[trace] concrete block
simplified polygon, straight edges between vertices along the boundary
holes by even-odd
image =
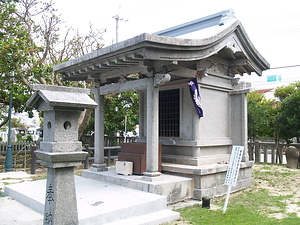
[[[163,163],[163,170],[169,173],[174,174],[184,174],[185,176],[193,178],[194,182],[194,198],[199,200],[203,197],[207,196],[212,197],[224,195],[227,193],[227,185],[224,184],[228,166],[228,164],[216,164],[204,166],[190,166],[186,165]],[[236,187],[232,187],[232,191],[235,191],[250,187],[253,183],[252,170],[253,162],[242,162]]]
[[[133,171],[133,163],[128,161],[117,161],[116,164],[116,173],[118,174],[127,175],[125,176],[132,175]]]

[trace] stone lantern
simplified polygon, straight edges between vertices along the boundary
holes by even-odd
[[[35,108],[43,113],[44,118],[43,133],[44,139],[40,144],[40,149],[36,151],[37,157],[41,159],[41,164],[48,167],[47,181],[45,201],[44,220],[44,224],[78,224],[78,219],[74,173],[74,167],[80,165],[86,156],[87,152],[82,152],[82,144],[78,139],[78,121],[80,112],[86,109],[91,109],[96,108],[97,104],[88,96],[89,89],[76,88],[44,85],[32,85],[31,88],[35,92],[27,102],[27,107]]]

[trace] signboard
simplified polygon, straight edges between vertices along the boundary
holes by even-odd
[[[242,157],[244,148],[244,146],[233,146],[231,154],[231,156],[225,180],[225,184],[228,185],[228,188],[226,197],[223,210],[223,214],[225,214],[227,207],[230,194],[232,185],[233,186],[236,186],[238,176]]]
[[[245,146],[233,146],[230,160],[225,180],[225,184],[228,185],[232,186],[236,186],[236,184],[239,172],[241,160],[242,158],[244,147]]]

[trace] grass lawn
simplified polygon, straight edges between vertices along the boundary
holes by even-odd
[[[203,208],[199,205],[178,210],[180,212],[182,219],[181,221],[176,221],[170,224],[217,224],[221,225],[228,224],[248,224],[259,225],[257,224],[271,225],[275,224],[294,225],[300,224],[300,170],[286,168],[286,166],[260,164],[255,166],[253,170],[253,175],[255,179],[255,184],[251,187],[245,190],[236,193],[232,193],[229,202],[226,213],[222,214],[225,198],[225,197],[213,199],[211,203],[218,209],[216,210],[210,210]]]

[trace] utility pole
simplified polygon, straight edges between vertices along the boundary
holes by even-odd
[[[114,18],[116,21],[116,43],[118,43],[118,33],[119,25],[119,21],[122,21],[127,22],[128,20],[123,19],[125,18],[120,18],[119,15],[116,15],[111,18]]]
[[[10,90],[9,99],[9,103],[8,120],[8,139],[6,152],[5,165],[5,172],[8,172],[12,170],[12,154],[11,137],[11,122],[12,104],[12,90]],[[14,75],[12,72],[11,76],[13,77]],[[13,82],[13,78],[11,78],[12,83]]]

